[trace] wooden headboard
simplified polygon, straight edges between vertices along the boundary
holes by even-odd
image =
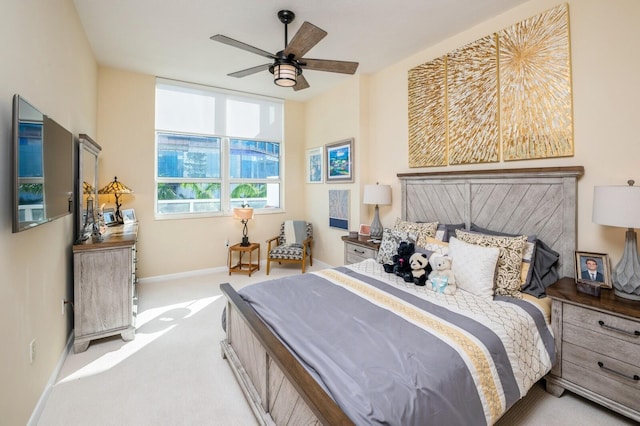
[[[484,228],[514,234],[535,235],[560,254],[559,275],[571,277],[575,275],[574,261],[577,233],[577,179],[585,172],[582,166],[534,168],[398,174],[402,187],[402,219],[409,221],[421,222],[435,221],[448,224],[465,223],[468,227],[472,223]]]

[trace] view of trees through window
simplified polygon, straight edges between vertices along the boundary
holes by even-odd
[[[182,88],[157,84],[156,126],[156,182],[157,186],[156,203],[156,214],[163,215],[222,212],[247,204],[256,209],[272,209],[281,208],[280,203],[282,187],[281,174],[281,141],[246,137],[232,137],[224,135],[226,128],[233,127],[236,133],[254,133],[262,126],[267,126],[266,136],[272,136],[273,120],[280,116],[279,131],[274,134],[281,137],[282,118],[282,103],[266,102],[262,100],[255,101],[250,98],[240,100],[234,95],[232,103],[227,95],[214,92],[186,90]],[[227,115],[226,126],[221,125],[215,113],[223,109]],[[185,109],[196,113],[201,121],[194,122],[194,118],[184,114]],[[233,107],[224,109],[228,101]],[[211,111],[208,117],[201,113]],[[248,128],[243,130],[244,119]]]

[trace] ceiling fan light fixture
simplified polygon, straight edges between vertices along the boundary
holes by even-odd
[[[284,87],[291,87],[296,85],[298,70],[294,65],[285,63],[273,65],[274,83],[279,86]]]

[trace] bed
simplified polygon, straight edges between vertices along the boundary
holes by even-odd
[[[544,303],[533,303],[531,299],[499,296],[489,300],[459,290],[453,295],[437,294],[425,287],[417,287],[392,274],[386,274],[380,263],[370,259],[360,263],[261,283],[236,291],[227,283],[220,286],[228,301],[225,311],[226,337],[220,345],[257,419],[264,424],[492,424],[551,369],[556,354]],[[561,256],[556,265],[559,276],[572,276],[576,234],[576,181],[583,173],[582,167],[575,167],[398,174],[402,189],[402,220],[415,223],[436,221],[443,224],[465,224],[509,234],[535,235]],[[390,362],[396,369],[385,368]]]

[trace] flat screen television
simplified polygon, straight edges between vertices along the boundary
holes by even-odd
[[[22,231],[67,215],[73,213],[73,187],[74,141],[72,133],[44,114],[16,93],[13,99],[12,141],[13,151],[13,233]]]

